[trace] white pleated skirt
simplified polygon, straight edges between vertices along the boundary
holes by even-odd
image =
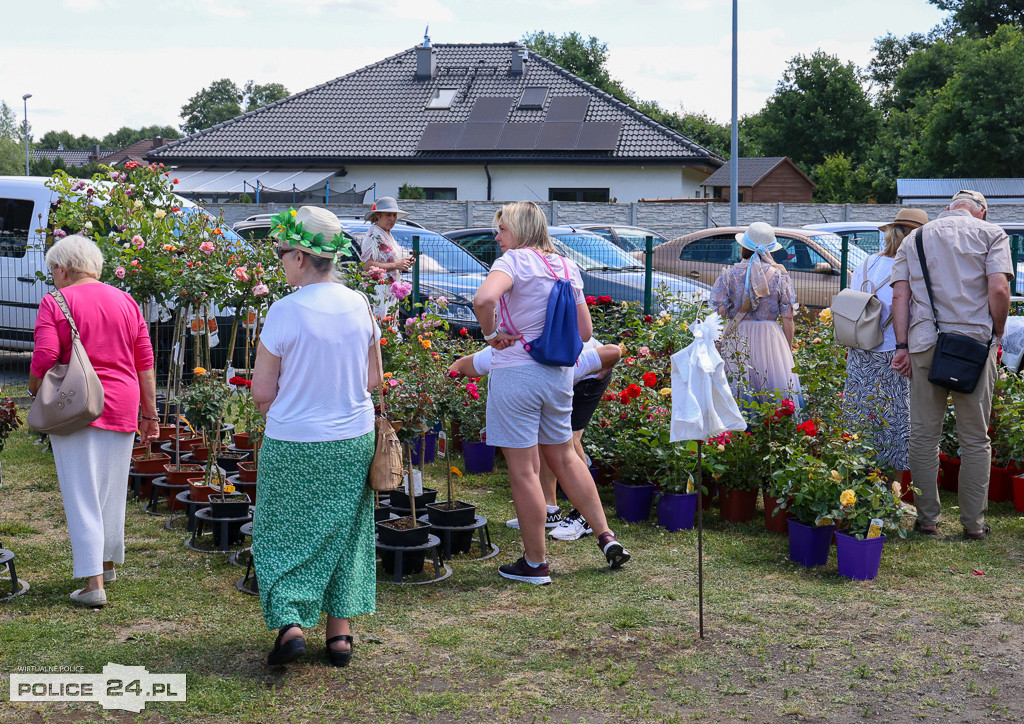
[[[726,370],[735,396],[764,399],[773,390],[779,391],[783,397],[798,402],[801,388],[798,376],[793,370],[794,364],[792,352],[780,325],[776,320],[757,321],[742,320],[735,333],[723,340],[723,356],[726,362]]]

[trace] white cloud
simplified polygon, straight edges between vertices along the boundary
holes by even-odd
[[[65,9],[80,12],[88,12],[100,10],[103,6],[102,0],[63,0],[62,4]]]

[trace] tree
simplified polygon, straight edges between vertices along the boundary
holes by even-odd
[[[872,201],[872,185],[867,169],[862,165],[855,167],[845,155],[839,153],[826,157],[822,163],[814,167],[811,177],[817,185],[814,194],[815,203],[866,203]]]
[[[817,51],[809,56],[798,55],[791,60],[773,95],[759,114],[747,122],[755,143],[765,155],[788,156],[807,170],[822,162],[826,156],[841,153],[855,163],[863,161],[879,126],[880,115],[867,98],[857,70],[852,63],[843,64],[836,57]]]
[[[289,93],[283,85],[276,83],[260,85],[251,80],[246,82],[241,90],[232,80],[224,78],[199,91],[182,107],[180,117],[184,119],[181,129],[187,133],[193,133],[234,118],[242,114],[243,103],[247,112],[284,98],[288,97]]]
[[[25,172],[24,159],[24,146],[20,143],[23,136],[23,130],[17,119],[13,110],[4,102],[0,102],[0,175],[21,175]]]
[[[214,82],[207,88],[204,88],[197,93],[182,107],[180,117],[185,120],[181,128],[187,135],[231,119],[241,114],[242,95],[237,85],[229,79],[225,78]]]
[[[91,136],[85,134],[75,137],[70,131],[49,131],[42,136],[39,141],[35,144],[37,149],[53,150],[57,150],[62,147],[66,150],[92,150],[96,144],[100,144],[99,140]]]
[[[172,126],[161,126],[154,125],[134,129],[125,126],[114,132],[107,134],[100,143],[101,147],[106,149],[117,150],[125,148],[141,140],[160,137],[166,140],[178,139],[182,136],[179,131]]]
[[[534,31],[523,36],[522,43],[532,51],[552,61],[568,71],[621,100],[632,105],[635,101],[631,93],[623,87],[619,81],[611,77],[606,67],[608,52],[607,44],[592,35],[585,39],[576,31],[560,36],[542,31]]]
[[[256,84],[251,80],[246,82],[242,89],[242,93],[246,102],[245,111],[248,112],[286,98],[290,95],[286,87],[278,83],[272,83],[261,85]]]
[[[953,33],[984,37],[993,35],[999,26],[1005,24],[1020,26],[1024,21],[1024,0],[927,0],[941,10],[952,12],[946,23]]]

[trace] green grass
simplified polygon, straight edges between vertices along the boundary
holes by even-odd
[[[0,606],[0,722],[78,720],[216,722],[344,721],[349,722],[606,722],[787,721],[795,719],[914,721],[930,715],[957,721],[987,717],[1004,720],[1024,718],[1024,687],[1018,668],[1024,637],[1024,577],[1020,576],[1024,522],[1010,504],[992,504],[988,515],[995,534],[982,544],[958,541],[954,496],[943,493],[947,520],[938,539],[889,537],[878,580],[854,583],[837,575],[834,552],[826,567],[807,570],[788,561],[786,538],[766,532],[760,520],[744,525],[724,524],[714,509],[704,517],[704,640],[698,639],[697,532],[668,533],[652,524],[612,525],[635,557],[622,571],[608,571],[592,539],[549,543],[554,585],[534,588],[499,579],[495,567],[520,555],[518,533],[503,526],[514,515],[504,472],[458,480],[458,498],[477,502],[502,553],[490,561],[455,560],[453,578],[436,585],[398,587],[380,582],[376,614],[355,619],[356,649],[351,668],[333,670],[322,657],[323,626],[308,632],[309,662],[274,671],[263,663],[274,636],[264,627],[258,599],[240,594],[233,585],[243,572],[222,558],[185,550],[183,529],[169,530],[131,501],[127,518],[128,559],[109,589],[111,605],[97,612],[71,607],[71,553],[52,461],[23,431],[13,436],[3,454],[4,485],[0,492],[0,539],[16,552],[19,574],[32,584],[28,594]],[[188,674],[188,701],[149,704],[141,714],[102,711],[97,704],[8,704],[7,675],[18,666],[66,665],[97,674],[107,662],[146,666],[151,672]],[[428,468],[431,486],[443,489],[443,463]]]

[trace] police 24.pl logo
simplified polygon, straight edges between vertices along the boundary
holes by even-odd
[[[10,678],[10,701],[96,701],[105,709],[117,709],[140,712],[148,701],[169,701],[182,702],[186,700],[186,674],[150,674],[145,667],[138,666],[134,667],[108,663],[101,674],[53,674],[11,673]]]

